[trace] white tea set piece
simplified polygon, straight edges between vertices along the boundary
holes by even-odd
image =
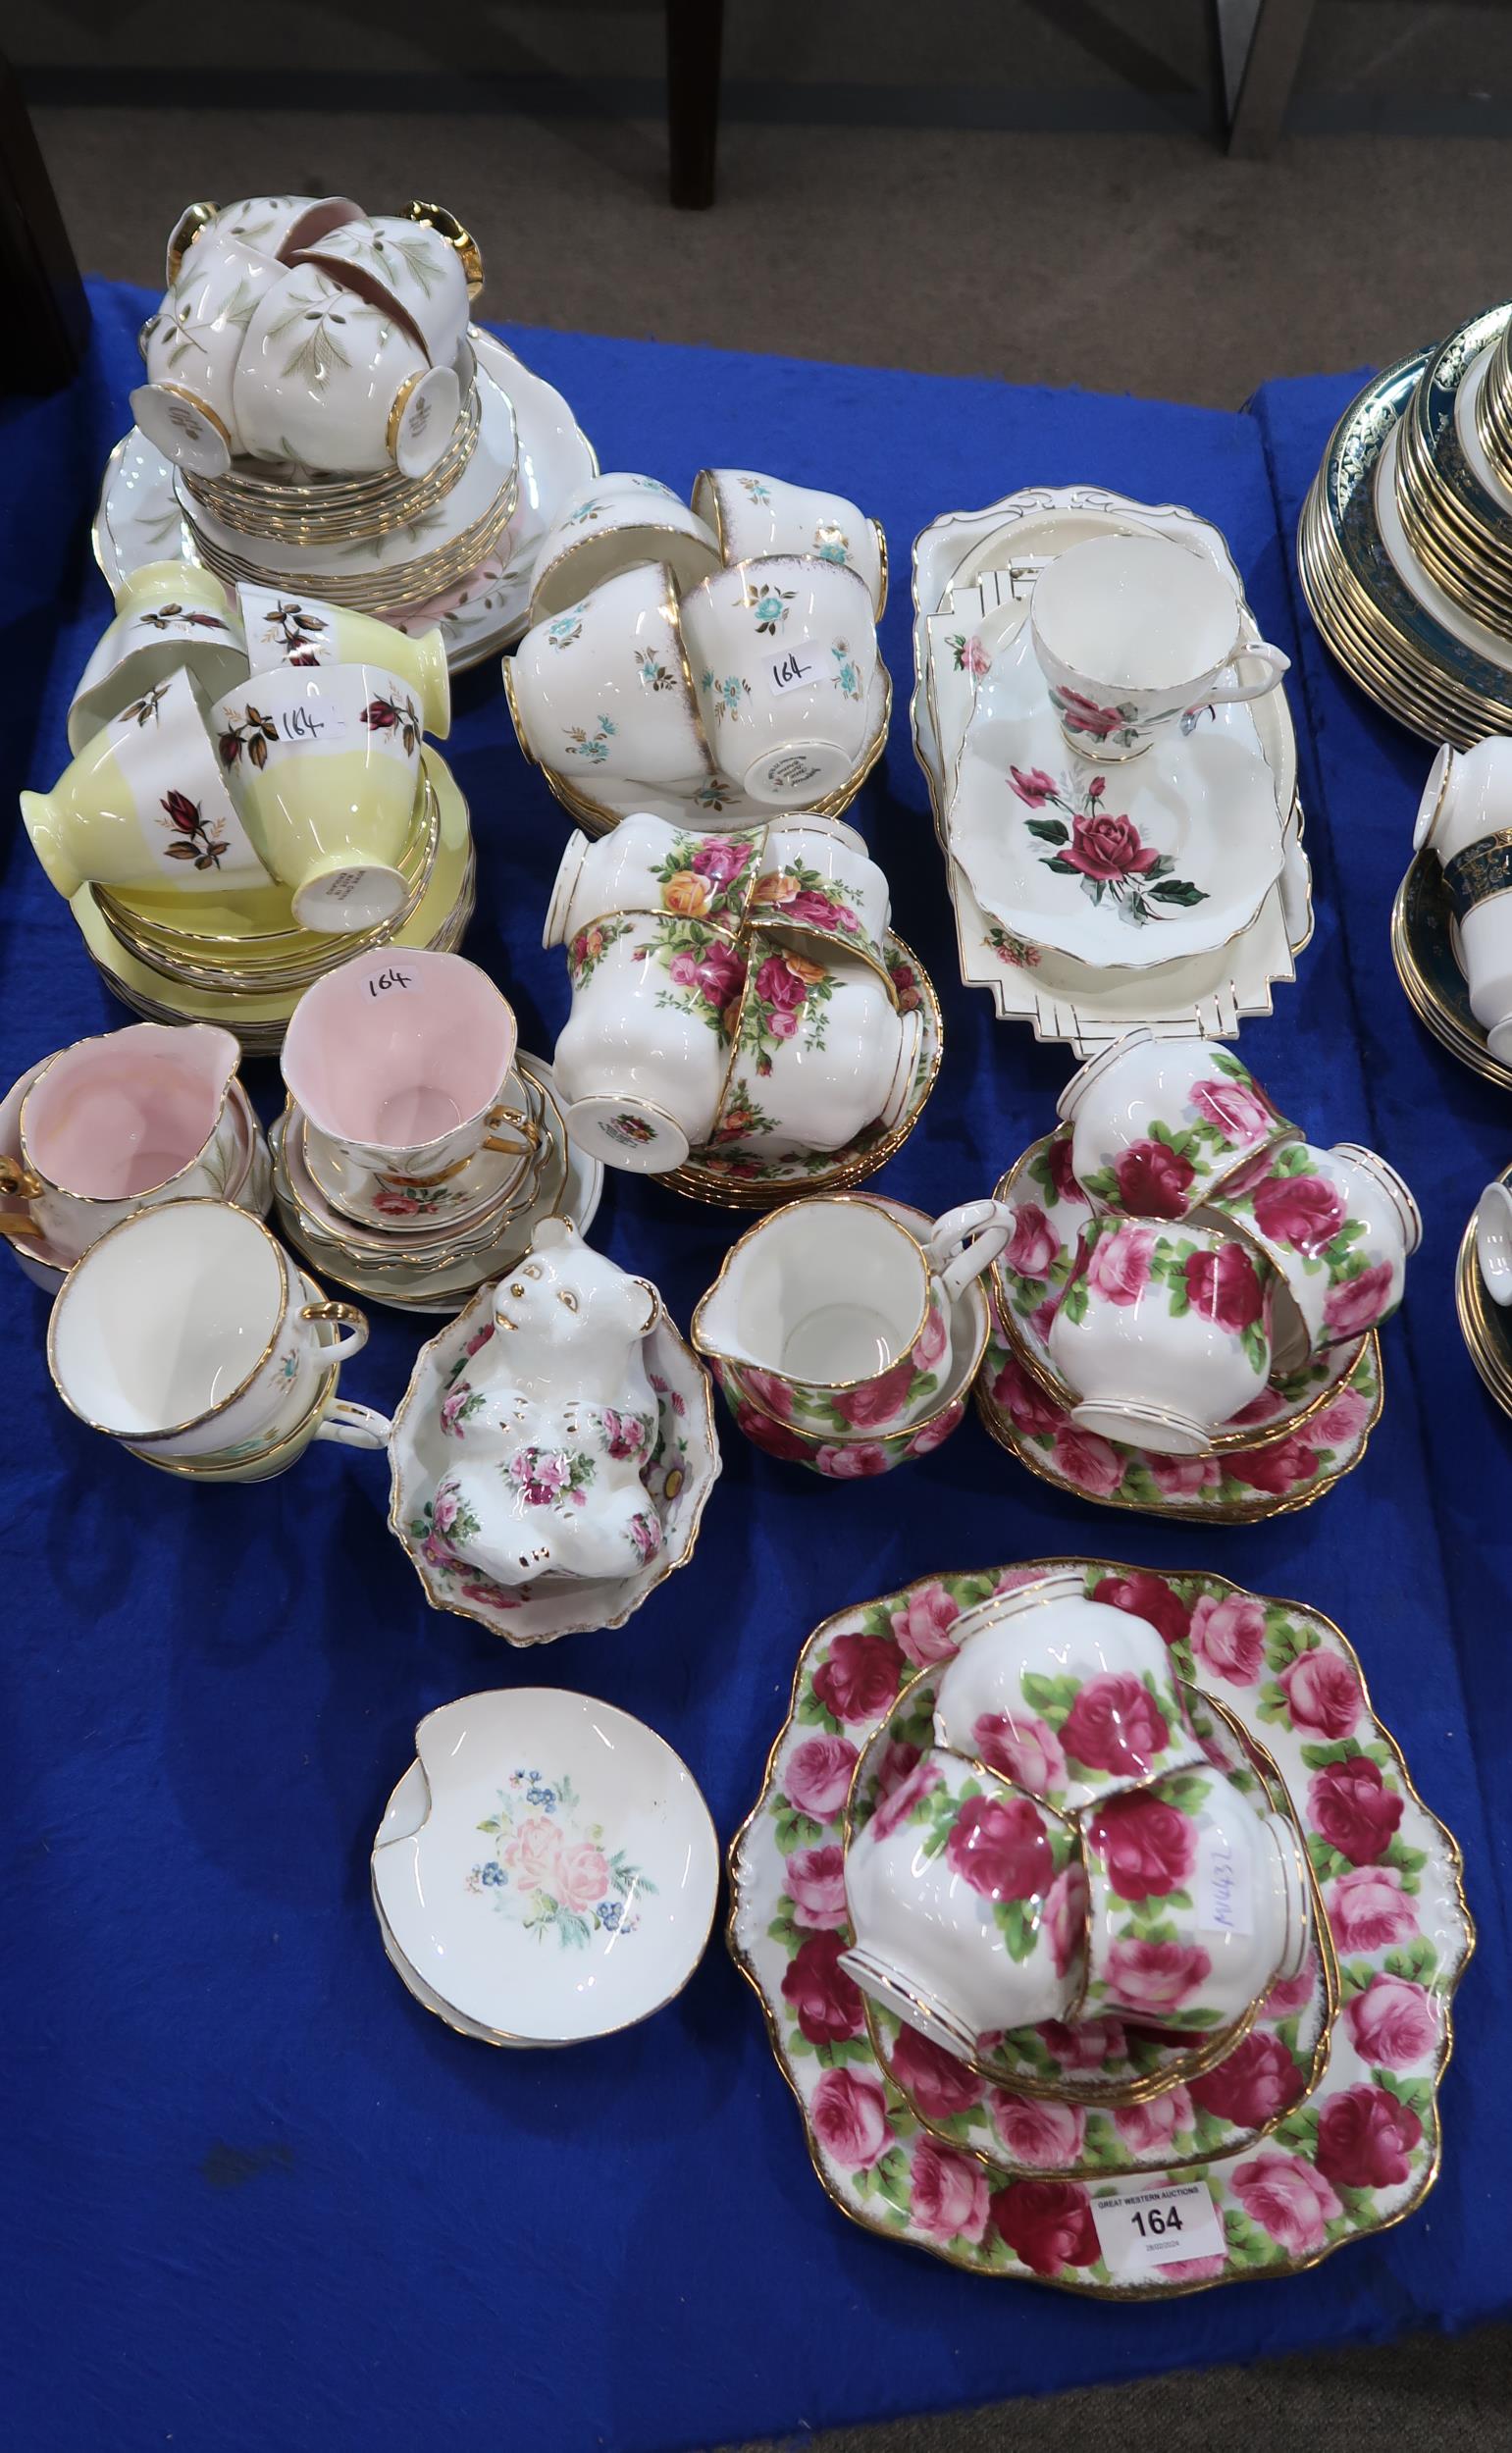
[[[1187,737],[1171,730],[1132,766],[1107,765],[1094,744],[1069,757],[1030,649],[1028,627],[1024,626],[980,683],[957,765],[948,820],[949,844],[984,912],[1017,938],[1103,973],[1162,966],[1224,947],[1251,925],[1283,871],[1284,850],[1273,777],[1254,733],[1204,727]],[[1223,582],[1196,558],[1173,547],[1177,559],[1208,575],[1234,611]]]
[[[531,619],[535,624],[566,613],[591,590],[632,568],[649,563],[667,567],[674,592],[691,587],[720,567],[720,545],[711,528],[660,480],[630,471],[599,474],[588,487],[569,499],[541,542],[532,573]]]
[[[1500,1307],[1512,1306],[1512,1192],[1497,1178],[1483,1191],[1475,1213],[1474,1222],[1477,1266],[1487,1294]]]
[[[886,875],[869,855],[859,831],[839,818],[805,815],[775,823],[767,831],[751,906],[770,933],[807,940],[820,939],[839,950],[862,954],[887,977],[885,945],[891,914],[890,890]]]
[[[456,248],[436,228],[404,216],[354,217],[315,237],[302,236],[299,246],[287,249],[287,261],[315,261],[362,297],[392,311],[420,341],[432,366],[452,366],[467,337],[470,305],[467,276]]]
[[[55,1055],[34,1074],[18,1107],[18,1159],[0,1158],[0,1184],[9,1200],[25,1202],[29,1220],[55,1256],[72,1262],[123,1220],[150,1204],[191,1198],[225,1199],[246,1157],[242,1117],[231,1097],[241,1054],[235,1037],[216,1025],[136,1023],[99,1037],[81,1040]]]
[[[1012,1227],[1012,1212],[992,1200],[964,1204],[940,1217],[921,1241],[897,1216],[864,1197],[840,1195],[793,1202],[759,1220],[731,1248],[716,1279],[695,1310],[690,1332],[696,1349],[717,1365],[728,1386],[788,1419],[795,1411],[827,1413],[837,1397],[866,1392],[870,1427],[899,1428],[928,1411],[951,1366],[951,1310],[965,1287],[1001,1254]]]
[[[1259,1153],[1233,1174],[1196,1215],[1207,1225],[1237,1231],[1275,1266],[1272,1330],[1277,1369],[1289,1372],[1335,1346],[1351,1344],[1395,1313],[1404,1292],[1406,1263],[1422,1241],[1422,1220],[1410,1188],[1384,1159],[1357,1144],[1339,1143],[1330,1151],[1294,1139]]]
[[[410,835],[419,786],[423,716],[408,687],[395,673],[360,662],[306,668],[289,664],[263,671],[225,696],[211,711],[223,768],[245,829],[268,871],[289,887],[294,917],[300,927],[333,934],[378,927],[400,913],[410,889],[399,864]]]
[[[1144,1027],[1125,1032],[1077,1070],[1057,1098],[1057,1114],[1072,1127],[1071,1165],[1076,1180],[1095,1207],[1142,1216],[1177,1218],[1194,1209],[1252,1154],[1300,1137],[1236,1056],[1202,1037],[1159,1038]]]
[[[284,1079],[303,1115],[329,1144],[350,1209],[359,1216],[382,1215],[382,1189],[442,1181],[489,1147],[518,1158],[522,1138],[516,1129],[505,1150],[493,1135],[493,1122],[514,1061],[518,1037],[513,1010],[482,969],[459,956],[433,950],[384,950],[338,966],[304,993],[290,1018],[281,1057]]]
[[[354,474],[392,468],[408,479],[425,475],[450,444],[460,407],[460,385],[452,364],[430,365],[424,346],[389,307],[306,262],[284,274],[258,296],[243,335],[233,383],[234,426],[241,449],[256,459],[300,463],[317,470]]]
[[[1224,576],[1206,556],[1164,537],[1124,536],[1091,539],[1052,560],[1034,579],[1029,625],[1033,651],[1056,714],[1070,748],[1090,759],[1121,761],[1139,755],[1164,733],[1189,734],[1205,705],[1257,699],[1277,687],[1291,661],[1282,652],[1253,635]]]
[[[168,458],[202,476],[219,477],[247,446],[238,421],[235,397],[236,368],[258,303],[276,291],[284,276],[277,262],[223,230],[202,234],[139,337],[148,381],[130,392],[130,409],[138,427]]]
[[[515,729],[527,756],[590,788],[598,777],[688,790],[706,783],[713,768],[701,725],[672,573],[664,562],[638,564],[595,587],[559,615],[534,623],[503,667]]]
[[[216,893],[269,884],[270,876],[227,781],[215,739],[214,712],[195,674],[182,668],[148,686],[89,738],[49,793],[23,792],[21,811],[34,851],[55,890],[71,901],[86,882],[132,890]]]
[[[611,831],[595,839],[576,829],[567,841],[550,895],[541,943],[547,948],[570,944],[591,922],[627,915],[650,915],[665,911],[698,923],[736,931],[750,908],[767,836],[763,827],[707,837],[647,812],[625,816]]]
[[[367,1341],[365,1317],[351,1305],[309,1301],[307,1281],[262,1222],[228,1204],[201,1197],[141,1209],[98,1238],[73,1269],[54,1304],[48,1331],[48,1366],[64,1403],[90,1427],[157,1458],[192,1459],[272,1444],[309,1413],[324,1374]],[[321,1332],[331,1322],[344,1323],[346,1333],[332,1344]],[[323,1423],[316,1435],[344,1438],[343,1425]]]
[[[181,216],[168,240],[165,278],[170,287],[195,251],[229,237],[268,258],[283,259],[318,243],[325,235],[346,223],[363,221],[362,208],[348,197],[331,196],[321,198],[282,194],[247,197],[217,207],[190,205]]]
[[[178,561],[148,563],[122,579],[114,592],[116,614],[96,644],[74,695],[67,721],[70,751],[79,753],[97,730],[183,667],[194,675],[208,699],[217,697],[247,671],[242,627],[236,608],[213,572]]]
[[[616,2032],[653,2013],[681,1991],[706,1948],[718,1893],[719,1849],[709,1812],[688,1767],[654,1732],[616,1707],[565,1691],[524,1688],[469,1696],[428,1714],[414,1733],[418,1761],[391,1801],[371,1853],[373,1898],[391,1955],[425,2005],[482,2041],[503,2046],[558,2046]]]
[[[957,2056],[971,2059],[983,2037],[1069,2016],[1086,1983],[1086,1886],[1075,1824],[967,1759],[938,1748],[925,1751],[900,1784],[880,1791],[871,1817],[848,1839],[844,1860],[845,1898],[855,1941],[837,1962],[867,1995]],[[858,1770],[852,1803],[874,1769],[879,1742],[874,1738]]]
[[[579,1146],[606,1164],[638,1173],[666,1173],[679,1167],[712,1129],[731,1061],[734,1014],[745,977],[744,959],[726,939],[713,937],[699,948],[675,949],[656,919],[623,917],[579,931],[568,952],[573,1003],[551,1058],[568,1131]]]
[[[445,1531],[454,1555],[505,1590],[570,1579],[618,1580],[657,1557],[663,1530],[641,1478],[656,1440],[657,1409],[643,1350],[661,1314],[658,1292],[584,1243],[566,1219],[543,1221],[528,1254],[494,1289],[494,1334],[443,1401],[442,1425],[457,1441],[457,1463],[446,1481],[453,1503]]]
[[[404,683],[418,702],[425,732],[437,739],[446,739],[450,725],[450,688],[443,637],[435,625],[410,636],[389,623],[315,597],[242,583],[236,588],[246,666],[253,675],[282,666],[365,665],[384,669]]]
[[[801,555],[769,555],[734,564],[683,595],[682,623],[704,731],[720,773],[765,808],[798,809],[846,784],[867,740],[868,694],[877,666],[874,615],[864,582],[847,567]]]
[[[747,969],[734,1034],[737,1051],[709,1138],[770,1159],[796,1152],[839,1152],[873,1121],[890,1132],[906,1114],[915,1080],[923,1035],[922,1011],[897,1012],[892,982],[869,958],[822,949],[801,952],[777,938],[756,930],[745,943]]]
[[[723,558],[730,564],[768,554],[808,554],[855,570],[866,586],[877,620],[881,618],[886,597],[887,569],[885,538],[881,525],[845,497],[752,471],[704,469],[697,477],[692,494],[693,507],[717,535]]]
[[[1068,1569],[985,1601],[957,1620],[950,1632],[961,1647],[935,1684],[934,1731],[939,1745],[980,1762],[1060,1811],[1070,1811],[1206,1759],[1190,1727],[1164,1639],[1150,1621],[1087,1598],[1082,1573]]]
[[[1053,1367],[1075,1396],[1070,1417],[1081,1429],[1166,1455],[1195,1456],[1209,1453],[1215,1434],[1264,1392],[1274,1363],[1269,1324],[1276,1266],[1265,1252],[1183,1221],[1169,1224],[1103,1216],[1088,1224],[1050,1328],[1048,1349]]]
[[[1512,1063],[1512,904],[1505,899],[1512,884],[1512,739],[1492,735],[1463,752],[1446,745],[1437,752],[1425,788],[1414,831],[1414,849],[1432,848],[1440,864],[1453,914],[1453,942],[1467,982],[1472,1013],[1486,1030],[1490,1054],[1503,1064]]]

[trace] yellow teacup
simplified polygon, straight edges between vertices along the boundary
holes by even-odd
[[[449,677],[442,632],[435,626],[411,638],[384,621],[314,597],[243,584],[237,590],[250,670],[255,674],[287,665],[310,667],[337,663],[377,665],[404,680],[418,701],[427,733],[440,740],[448,737],[450,713]]]

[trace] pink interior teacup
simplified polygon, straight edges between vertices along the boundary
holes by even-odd
[[[331,971],[304,994],[289,1022],[281,1059],[285,1081],[300,1109],[318,1130],[373,1171],[424,1179],[453,1167],[478,1151],[513,1063],[517,1041],[514,1012],[482,970],[457,955],[387,949]]]

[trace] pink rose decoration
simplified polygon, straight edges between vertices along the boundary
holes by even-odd
[[[1340,1953],[1374,1953],[1411,1938],[1420,1931],[1413,1899],[1403,1890],[1401,1876],[1395,1868],[1363,1866],[1339,1876],[1329,1888],[1327,1899],[1329,1921]]]
[[[972,1729],[972,1749],[980,1761],[1036,1796],[1064,1788],[1067,1775],[1065,1757],[1059,1740],[1047,1723],[1033,1714],[1012,1715],[994,1711],[977,1716]]]
[[[1189,1094],[1191,1106],[1232,1145],[1242,1148],[1267,1138],[1277,1121],[1273,1110],[1252,1083],[1225,1078],[1214,1078],[1194,1084]]]
[[[883,2090],[878,2081],[842,2066],[824,2070],[808,2105],[810,2122],[821,2146],[839,2163],[851,2169],[870,2169],[891,2144]]]
[[[1145,844],[1128,816],[1099,809],[1093,815],[1072,814],[1070,843],[1059,846],[1059,857],[1096,882],[1141,875],[1153,867],[1160,857],[1157,847]]]
[[[581,1913],[594,1906],[607,1895],[612,1885],[610,1867],[602,1851],[592,1842],[565,1844],[557,1860],[555,1894],[562,1905],[573,1912]]]
[[[849,1741],[839,1736],[817,1735],[801,1741],[794,1748],[782,1777],[785,1795],[792,1805],[821,1822],[837,1819],[843,1809],[858,1757],[858,1748]]]
[[[1185,1288],[1190,1309],[1235,1336],[1261,1320],[1266,1303],[1261,1281],[1249,1253],[1237,1243],[1225,1243],[1218,1252],[1196,1251],[1190,1254],[1184,1265]]]
[[[1365,1992],[1352,1997],[1344,2006],[1343,2015],[1357,2050],[1366,2063],[1405,2069],[1434,2050],[1439,2036],[1439,2020],[1433,2001],[1422,1985],[1404,1978],[1382,1973],[1374,1978]]]
[[[872,1380],[839,1394],[835,1400],[835,1411],[855,1429],[874,1429],[894,1425],[905,1410],[914,1375],[912,1355],[905,1355],[899,1362]]]
[[[1244,1686],[1257,1684],[1263,1670],[1265,1626],[1263,1605],[1251,1595],[1234,1593],[1220,1600],[1206,1594],[1193,1605],[1189,1633],[1194,1654],[1226,1683]]]
[[[1324,1175],[1284,1175],[1268,1177],[1255,1188],[1251,1201],[1260,1230],[1271,1242],[1287,1246],[1303,1254],[1315,1255],[1324,1251],[1346,1221],[1346,1205],[1337,1185]]]
[[[816,1451],[813,1461],[820,1474],[837,1479],[868,1478],[889,1470],[890,1458],[886,1448],[873,1440],[843,1444],[825,1444]]]
[[[1150,1453],[1146,1461],[1157,1487],[1164,1495],[1175,1497],[1190,1496],[1218,1484],[1222,1478],[1222,1469],[1217,1459],[1212,1457],[1173,1457]]]
[[[1067,2072],[1100,2072],[1111,2062],[1122,2060],[1126,2053],[1126,2037],[1123,2022],[1115,2016],[1081,2018],[1074,2022],[1045,2021],[1036,2032]]]
[[[1018,798],[1031,808],[1037,808],[1058,797],[1058,789],[1055,779],[1039,768],[1024,770],[1010,766],[1011,785]]]
[[[809,1453],[808,1443],[800,1434],[789,1425],[776,1421],[753,1405],[737,1399],[735,1410],[736,1425],[750,1440],[764,1452],[785,1461],[807,1461]]]
[[[1030,2270],[1045,2276],[1058,2276],[1070,2267],[1093,2265],[1101,2254],[1087,2190],[1077,2182],[1048,2180],[1017,2180],[991,2195],[991,2216],[1002,2239]]]
[[[807,923],[832,933],[840,923],[841,907],[837,907],[821,890],[802,887],[791,899],[784,910],[783,916],[787,920]]]
[[[792,1387],[782,1376],[756,1368],[741,1365],[741,1381],[745,1390],[757,1406],[778,1420],[787,1421],[792,1419],[795,1403]]]
[[[1109,1992],[1126,2009],[1159,2023],[1162,2014],[1180,2008],[1198,1991],[1211,1972],[1211,1956],[1199,1945],[1119,1939],[1110,1948],[1105,1973]]]
[[[1055,1197],[1059,1202],[1088,1206],[1088,1199],[1073,1172],[1070,1134],[1064,1127],[1049,1141],[1046,1156]]]
[[[1302,2011],[1310,2002],[1317,1983],[1319,1969],[1316,1956],[1310,1953],[1305,1964],[1297,1975],[1275,1984],[1264,2000],[1259,2016],[1267,2022],[1275,2024]]]
[[[746,961],[732,948],[716,941],[704,949],[697,963],[695,978],[706,1004],[720,1014],[738,996],[745,984]]]
[[[844,1925],[847,1918],[843,1852],[839,1844],[823,1844],[794,1852],[786,1860],[783,1884],[794,1905],[794,1923],[812,1930],[834,1930]]]
[[[1342,1655],[1321,1645],[1300,1655],[1279,1677],[1295,1724],[1317,1732],[1330,1743],[1348,1737],[1358,1722],[1363,1700],[1358,1671]]]
[[[1086,1934],[1087,1881],[1081,1866],[1069,1864],[1056,1878],[1047,1894],[1043,1913],[1043,1925],[1050,1947],[1056,1977],[1063,1978],[1084,1953]]]
[[[1134,1901],[1160,1896],[1186,1887],[1197,1863],[1197,1826],[1182,1809],[1149,1793],[1137,1791],[1112,1800],[1092,1814],[1087,1830],[1112,1892],[1120,1899]]]
[[[893,1699],[903,1679],[904,1662],[898,1647],[887,1638],[845,1632],[831,1639],[825,1659],[813,1675],[813,1691],[836,1719],[847,1722],[876,1719]]]
[[[915,2225],[928,2236],[944,2242],[959,2237],[974,2244],[982,2238],[988,2218],[988,2195],[985,2171],[976,2162],[923,2134],[914,2145],[911,2178],[911,2213]]]
[[[1130,1216],[1177,1221],[1186,1214],[1188,1191],[1196,1172],[1191,1160],[1158,1139],[1147,1139],[1135,1143],[1119,1155],[1114,1167],[1120,1207]]]
[[[1121,1609],[1142,1619],[1155,1628],[1169,1645],[1181,1640],[1188,1632],[1189,1610],[1162,1577],[1148,1571],[1130,1570],[1121,1575],[1104,1577],[1089,1596],[1097,1603]]]
[[[1298,2100],[1303,2092],[1303,2073],[1279,2038],[1272,2032],[1252,2030],[1216,2068],[1190,2082],[1192,2100],[1215,2116],[1244,2127],[1259,2127],[1269,2123]]]
[[[1325,1447],[1337,1448],[1347,1445],[1362,1432],[1372,1412],[1369,1401],[1354,1388],[1344,1387],[1312,1419],[1310,1429],[1313,1436]]]
[[[908,1658],[919,1669],[952,1658],[957,1648],[950,1632],[961,1613],[960,1606],[937,1581],[917,1588],[902,1607],[891,1614],[891,1627]]]
[[[980,1894],[991,1900],[1018,1900],[1044,1896],[1056,1872],[1050,1839],[1041,1813],[1029,1799],[975,1797],[962,1803],[946,1842],[945,1856],[953,1872]]]
[[[900,2030],[890,2058],[892,2071],[897,2083],[907,2091],[924,2119],[941,2120],[979,2106],[983,2099],[982,2084],[972,2071],[937,2042],[905,2025]]]
[[[914,1806],[940,1785],[943,1775],[938,1764],[916,1757],[914,1763],[897,1783],[884,1792],[880,1780],[878,1786],[878,1799],[870,1827],[879,1841],[885,1839],[907,1821]]]
[[[1225,1459],[1226,1469],[1233,1479],[1270,1495],[1283,1496],[1315,1478],[1319,1463],[1318,1451],[1299,1434],[1273,1442],[1246,1455],[1241,1451],[1230,1452]]]
[[[991,2121],[1012,2163],[1046,2171],[1076,2162],[1085,2139],[1086,2114],[1080,2107],[1022,2097],[993,2088],[987,2098]]]
[[[806,1939],[788,1966],[781,1985],[782,1995],[793,2010],[802,2033],[811,2044],[820,2045],[854,2038],[862,2032],[864,2024],[860,1993],[848,1973],[838,1963],[844,1945],[840,1936],[832,1932],[817,1932]]]
[[[446,1534],[456,1519],[459,1502],[457,1487],[448,1480],[438,1486],[432,1504],[432,1524],[436,1534]]]
[[[1083,1682],[1061,1727],[1060,1740],[1066,1754],[1085,1767],[1122,1777],[1137,1777],[1146,1773],[1171,1744],[1171,1728],[1161,1706],[1133,1672],[1101,1672]]]
[[[1387,1788],[1382,1770],[1371,1757],[1361,1754],[1320,1768],[1311,1778],[1308,1795],[1309,1813],[1321,1836],[1354,1866],[1371,1864],[1383,1855],[1394,1836],[1405,1806],[1401,1795]]]
[[[1043,1209],[1029,1201],[1014,1210],[1014,1232],[1001,1260],[1004,1268],[1015,1275],[1035,1280],[1047,1279],[1061,1248],[1060,1241]]]
[[[1137,1304],[1149,1281],[1152,1258],[1157,1240],[1156,1231],[1146,1226],[1124,1224],[1099,1236],[1091,1250],[1085,1272],[1089,1289],[1102,1299],[1122,1308]]]
[[[1113,2109],[1113,2120],[1119,2137],[1132,2152],[1143,2155],[1161,2150],[1193,2127],[1192,2102],[1185,2086],[1178,2085],[1144,2103]]]
[[[780,1011],[794,1012],[806,1003],[808,984],[803,976],[791,967],[786,957],[774,952],[764,960],[757,970],[756,983],[757,995],[767,1004]]]
[[[965,1398],[956,1401],[939,1415],[919,1427],[909,1442],[906,1453],[910,1459],[921,1457],[932,1452],[948,1438],[959,1426],[965,1415]]]
[[[1064,1422],[1065,1416],[1015,1359],[1006,1359],[992,1382],[990,1392],[994,1402],[1007,1413],[1016,1428],[1027,1434],[1054,1433]]]
[[[1316,2168],[1328,2181],[1346,2187],[1379,2189],[1400,2185],[1410,2175],[1412,2152],[1422,2139],[1422,2122],[1413,2110],[1384,2088],[1363,2084],[1330,2100],[1321,2112],[1315,2155]]]
[[[896,1740],[888,1740],[883,1745],[877,1763],[874,1788],[875,1800],[878,1806],[891,1799],[920,1761],[920,1748]]]
[[[1365,1269],[1361,1274],[1332,1287],[1324,1301],[1324,1323],[1333,1337],[1341,1339],[1362,1334],[1383,1317],[1393,1301],[1394,1272],[1389,1261],[1382,1261]]]
[[[1109,1496],[1118,1490],[1124,1477],[1125,1464],[1112,1444],[1098,1435],[1084,1431],[1069,1423],[1057,1432],[1051,1453],[1055,1465],[1077,1489],[1089,1496]]]
[[[501,1851],[501,1860],[510,1873],[517,1889],[525,1893],[542,1887],[556,1896],[557,1867],[562,1851],[562,1838],[559,1826],[545,1815],[530,1817],[517,1826]]]
[[[912,1351],[914,1368],[922,1372],[930,1371],[945,1353],[948,1340],[948,1328],[943,1300],[932,1300],[923,1326]]]
[[[1230,2185],[1248,2217],[1293,2257],[1310,2257],[1325,2246],[1327,2222],[1343,2213],[1341,2205],[1330,2183],[1302,2158],[1268,2148],[1233,2169]]]
[[[712,878],[725,886],[741,875],[753,857],[753,845],[732,836],[702,839],[690,864],[696,873]]]

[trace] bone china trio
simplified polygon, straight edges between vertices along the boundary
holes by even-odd
[[[939,997],[894,925],[896,889],[845,814],[884,745],[892,686],[876,643],[888,583],[883,530],[848,497],[749,469],[704,468],[684,496],[637,471],[603,473],[563,402],[469,317],[483,272],[468,233],[440,205],[372,216],[346,197],[265,196],[182,215],[95,534],[115,606],[73,695],[65,773],[22,802],[31,846],[134,1023],[46,1056],[0,1101],[0,1233],[52,1303],[46,1356],[59,1397],[81,1422],[181,1482],[265,1482],[325,1439],[386,1455],[390,1527],[430,1602],[523,1647],[623,1623],[693,1551],[721,1462],[710,1388],[767,1457],[844,1482],[929,1458],[976,1402],[991,1436],[1033,1473],[1086,1499],[1224,1524],[1308,1504],[1359,1460],[1381,1403],[1381,1343],[1423,1226],[1387,1161],[1352,1141],[1314,1146],[1221,1041],[1291,975],[1312,921],[1283,653],[1261,637],[1221,536],[1190,513],[1078,487],[938,519],[915,544],[915,745],[932,797],[966,979],[1083,1057],[1043,1138],[938,1217],[863,1186],[913,1128],[942,1063]],[[808,1643],[760,1801],[731,1848],[731,1951],[762,2000],[822,2183],[846,2214],[969,2268],[1132,2297],[1308,2264],[1424,2195],[1453,1985],[1472,1943],[1453,1843],[1417,1800],[1337,1630],[1218,1581],[1068,1560],[933,1580],[830,1619]],[[691,1772],[652,1731],[607,1704],[546,1687],[466,1696],[426,1716],[373,1843],[371,1898],[385,1952],[413,1999],[465,2037],[517,2050],[610,2034],[670,2002],[699,1964],[715,1907],[718,1843]],[[570,1006],[548,1062],[523,1049],[506,996],[457,951],[477,891],[467,807],[444,760],[452,671],[511,644],[503,680],[519,744],[572,818],[542,934],[565,956]],[[1508,743],[1443,749],[1426,787],[1396,959],[1417,1009],[1480,1070],[1512,1080]],[[654,1286],[589,1243],[605,1166],[754,1217],[679,1333]],[[1359,1869],[1320,1793],[1352,1764],[1418,1853],[1424,1980],[1374,1966]],[[1512,1407],[1512,1191],[1495,1182],[1465,1235],[1459,1312],[1483,1378]],[[1124,2178],[1171,2186],[1201,2166],[1212,2237],[1185,2263],[1127,2267],[1112,2218]],[[443,1315],[391,1418],[339,1393],[368,1322],[367,1303]],[[241,1054],[281,1052],[287,1099],[267,1141],[238,1075]],[[1391,2135],[1364,2186],[1347,2166],[1347,2107],[1366,2096]],[[1490,334],[1482,429],[1494,459],[1512,385]],[[1433,493],[1403,443],[1404,517]],[[1397,1994],[1388,2047],[1371,2010],[1378,1984]]]

